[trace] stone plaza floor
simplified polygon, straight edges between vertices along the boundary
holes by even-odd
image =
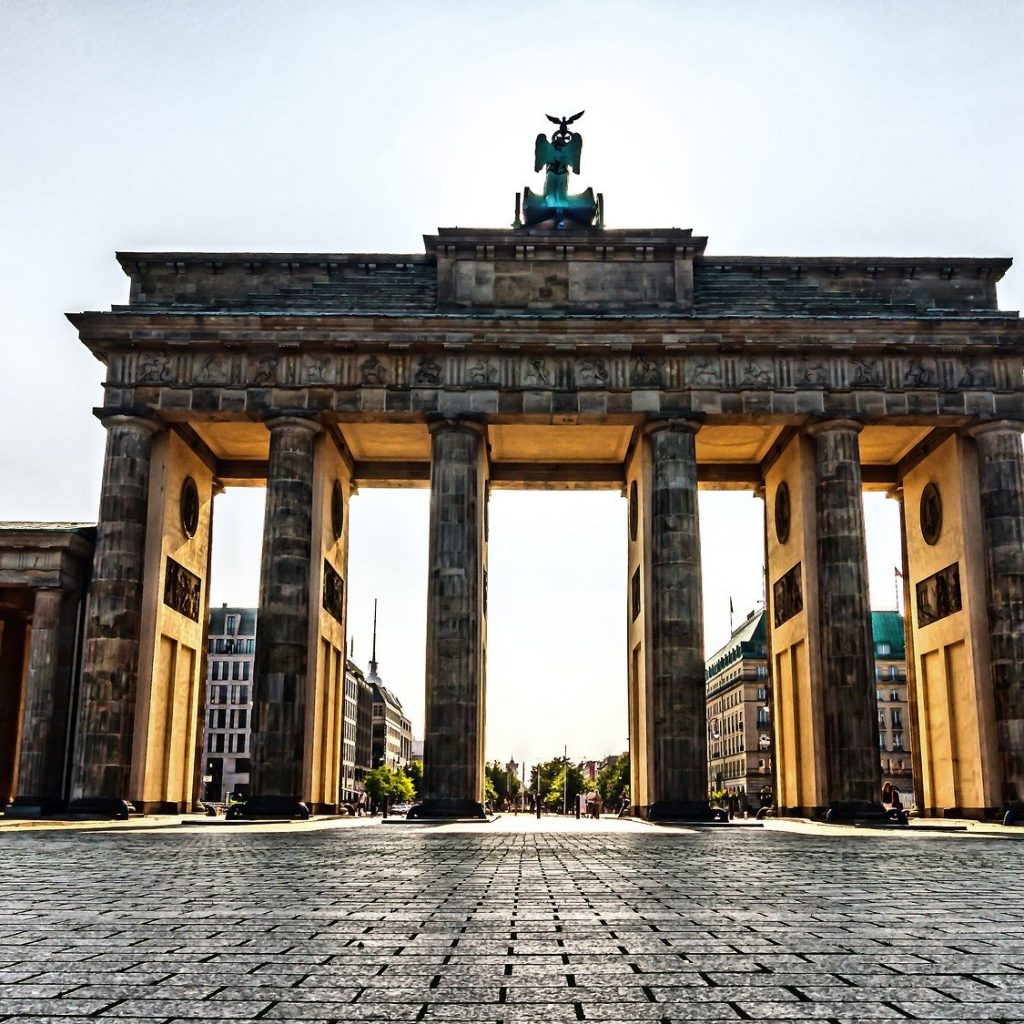
[[[150,820],[105,826],[0,828],[0,1021],[355,1021],[962,1021],[1024,1021],[1024,845],[1010,833],[883,832],[774,823],[765,828],[662,828],[642,823],[506,816],[489,825],[436,827],[349,820],[258,826]]]

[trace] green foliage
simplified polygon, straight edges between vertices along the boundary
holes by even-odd
[[[530,790],[536,793],[538,785],[538,769],[540,774],[540,790],[544,804],[561,808],[566,797],[568,809],[573,807],[576,796],[595,788],[595,784],[588,779],[581,764],[573,764],[567,757],[557,757],[533,767],[530,778]]]
[[[609,808],[617,807],[623,796],[629,794],[630,762],[628,751],[619,756],[615,762],[602,769],[598,774],[597,781],[597,788],[600,793],[605,806]]]
[[[504,804],[508,801],[517,799],[522,790],[521,780],[513,773],[509,773],[499,761],[495,760],[485,765],[485,795],[487,800],[495,805]]]
[[[377,801],[388,800],[393,803],[408,802],[414,798],[415,794],[412,781],[403,771],[396,772],[388,766],[381,766],[367,773],[364,779],[364,789],[370,797]]]
[[[412,760],[403,767],[402,772],[408,777],[412,784],[414,792],[413,800],[423,792],[423,766],[421,761],[416,760]]]

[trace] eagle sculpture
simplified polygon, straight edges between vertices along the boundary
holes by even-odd
[[[585,227],[592,224],[598,211],[598,204],[591,189],[576,195],[569,194],[568,188],[570,171],[579,174],[582,145],[582,136],[568,128],[584,114],[582,110],[570,117],[546,115],[547,119],[559,127],[549,138],[542,133],[537,136],[535,144],[535,172],[546,170],[543,194],[539,195],[527,188],[524,192],[524,211],[526,226],[533,226],[552,219],[555,227],[564,228],[568,220]]]

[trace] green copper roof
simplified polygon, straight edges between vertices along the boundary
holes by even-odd
[[[873,642],[875,646],[875,652],[877,656],[901,660],[906,657],[905,646],[904,619],[897,611],[871,611]],[[877,647],[881,644],[888,644],[890,648],[890,654],[880,654]]]

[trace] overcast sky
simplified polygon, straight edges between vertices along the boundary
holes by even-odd
[[[127,281],[113,259],[114,250],[422,251],[421,235],[443,225],[502,226],[511,221],[514,192],[532,182],[532,139],[548,126],[542,115],[586,109],[581,183],[604,192],[609,227],[690,227],[709,237],[708,254],[998,256],[1024,253],[1024,7],[1021,3],[621,2],[327,2],[57,3],[1,0],[0,31],[0,519],[95,519],[104,436],[89,410],[101,402],[102,368],[80,344],[62,314],[127,301]],[[597,757],[625,748],[625,510],[616,494],[496,493],[491,514],[488,756],[533,760],[568,747],[574,757]],[[368,658],[373,596],[381,600],[380,672],[422,728],[427,492],[364,491],[353,501],[349,612],[357,662]],[[727,638],[729,596],[741,617],[762,595],[761,504],[748,494],[702,494],[706,646],[715,649]],[[256,601],[263,492],[233,491],[218,499],[213,599],[242,604]],[[873,494],[867,500],[873,605],[892,608],[898,547],[893,503]],[[1001,306],[1016,310],[1024,301],[1024,276],[1017,266],[1000,286]]]

